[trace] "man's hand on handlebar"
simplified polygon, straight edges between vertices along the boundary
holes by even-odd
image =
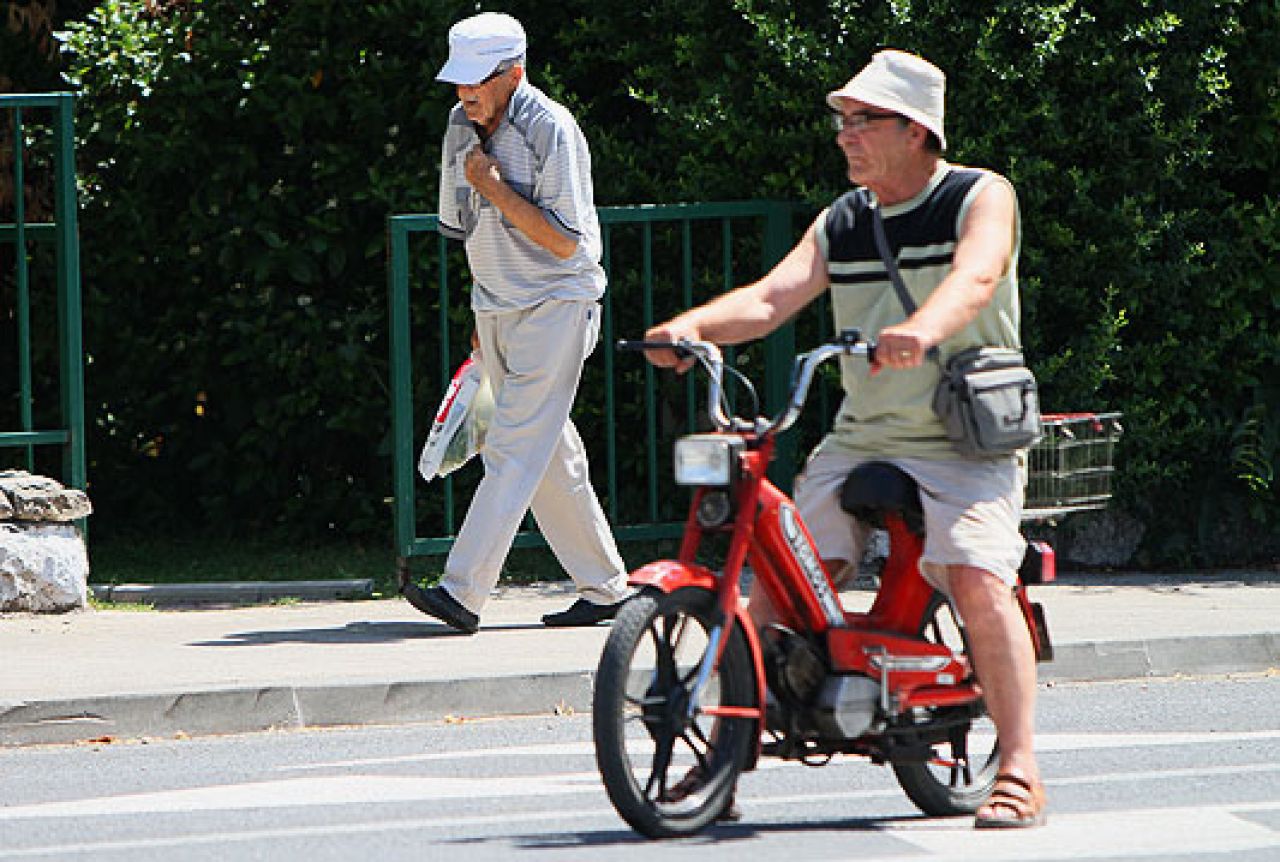
[[[871,373],[875,374],[884,369],[905,369],[917,367],[923,363],[931,346],[924,334],[911,327],[909,321],[882,329],[878,336],[874,362]]]
[[[646,331],[644,340],[656,342],[675,342],[681,339],[692,341],[701,340],[696,327],[688,324],[681,323],[678,318],[655,326]],[[645,357],[649,362],[658,367],[674,368],[679,373],[683,374],[695,364],[696,358],[691,355],[679,358],[674,350],[664,349],[662,350],[645,350]]]

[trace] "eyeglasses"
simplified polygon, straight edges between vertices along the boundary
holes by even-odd
[[[901,115],[895,113],[881,112],[855,112],[847,114],[833,111],[830,116],[834,129],[838,132],[846,130],[858,132],[866,129],[874,120],[901,119]]]

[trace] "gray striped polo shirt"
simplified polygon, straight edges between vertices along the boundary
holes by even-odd
[[[484,147],[498,162],[502,178],[520,195],[541,209],[551,225],[577,241],[577,249],[563,261],[528,238],[467,183],[464,170],[465,155],[482,140],[458,103],[452,110],[443,143],[439,204],[439,231],[448,238],[464,240],[472,278],[472,309],[479,314],[531,308],[549,299],[595,300],[603,296],[606,280],[602,266],[600,228],[593,198],[589,150],[584,136],[570,112],[523,79],[513,94],[505,116]]]

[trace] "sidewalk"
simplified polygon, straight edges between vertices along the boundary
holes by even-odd
[[[609,628],[550,630],[540,625],[541,614],[566,607],[574,598],[567,584],[503,588],[486,606],[478,636],[458,636],[398,599],[169,611],[86,611],[62,616],[0,614],[0,745],[56,743],[90,739],[227,733],[285,727],[379,724],[590,709],[591,677]],[[1098,680],[1168,675],[1263,671],[1280,668],[1280,571],[1203,576],[1073,575],[1031,590],[1032,599],[1044,604],[1058,658],[1039,667],[1041,681]],[[848,608],[865,608],[871,593],[856,591],[844,594]]]

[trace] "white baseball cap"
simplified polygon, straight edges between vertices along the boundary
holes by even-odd
[[[450,29],[448,38],[450,50],[448,60],[436,76],[436,80],[463,85],[477,84],[486,78],[501,62],[523,56],[527,48],[526,33],[518,20],[506,13],[490,13],[479,14],[455,23]]]
[[[902,115],[920,124],[935,134],[945,150],[944,114],[945,74],[922,57],[896,50],[883,50],[874,55],[871,61],[854,77],[841,88],[828,93],[826,100],[833,109],[840,110],[840,100],[844,98],[853,99]]]

